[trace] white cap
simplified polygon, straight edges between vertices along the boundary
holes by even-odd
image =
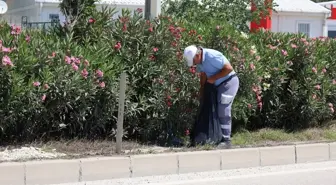
[[[188,67],[194,66],[193,65],[193,60],[197,52],[197,47],[194,45],[193,45],[186,47],[184,50],[184,58],[186,59]]]

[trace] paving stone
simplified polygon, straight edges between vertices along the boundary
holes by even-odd
[[[291,164],[295,164],[295,146],[279,146],[277,147],[264,147],[260,148],[260,158],[261,166],[283,165]]]
[[[177,154],[159,154],[155,155],[145,155],[133,156],[132,159],[132,167],[133,173],[132,177],[159,175],[177,174],[178,172],[178,158]]]
[[[316,162],[325,161],[329,160],[329,153],[330,155],[329,148],[329,144],[325,143],[326,144],[313,144],[297,145],[296,147],[297,159],[297,163]]]
[[[221,156],[221,155],[220,151],[204,151],[202,152],[192,152],[180,153],[179,156],[179,173],[202,172],[205,171],[213,171],[220,170]]]
[[[256,167],[260,165],[260,157],[259,148],[250,148],[248,149],[243,149],[225,150],[221,151],[222,169],[224,170],[228,169],[247,168],[252,167]]]
[[[119,178],[125,178],[130,177],[130,158],[128,157],[104,157],[102,158],[97,158],[83,159],[81,160],[82,172],[82,181],[88,181],[101,180]]]
[[[39,161],[27,162],[26,165],[26,185],[45,184],[70,183],[73,182],[77,182],[79,181],[79,177],[80,161],[78,160],[53,160],[51,161]]]
[[[0,184],[3,185],[24,185],[24,164],[22,163],[0,163]]]

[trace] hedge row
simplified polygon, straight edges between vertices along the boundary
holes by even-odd
[[[238,74],[242,83],[233,107],[234,127],[249,129],[266,127],[294,129],[316,126],[334,117],[336,62],[333,58],[336,46],[336,41],[328,38],[309,39],[301,35],[272,33],[263,31],[247,35],[239,32],[229,25],[215,20],[203,24],[181,23],[170,17],[161,16],[158,20],[147,21],[142,18],[142,14],[138,9],[133,16],[127,10],[117,19],[112,21],[107,18],[111,16],[111,11],[105,10],[94,14],[81,27],[81,36],[68,34],[62,26],[47,32],[35,30],[22,30],[18,27],[1,23],[0,28],[0,56],[2,63],[0,70],[0,143],[15,141],[19,142],[37,139],[46,140],[64,138],[85,138],[90,139],[115,138],[118,99],[119,77],[124,70],[128,75],[128,84],[126,96],[125,121],[125,138],[143,141],[161,141],[167,144],[178,138],[187,136],[194,122],[198,104],[199,75],[192,68],[188,70],[182,58],[183,48],[188,45],[195,44],[220,50],[229,58]]]

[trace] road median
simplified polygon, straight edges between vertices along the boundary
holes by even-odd
[[[0,184],[17,185],[51,184],[101,180],[110,179],[139,177],[157,175],[166,175],[213,171],[235,169],[264,166],[285,165],[290,164],[329,161],[336,160],[336,143],[320,143],[316,144],[301,144],[271,147],[242,148],[226,150],[198,151],[192,152],[182,152],[158,154],[134,155],[118,157],[98,157],[67,160],[48,160],[21,162],[0,163]]]

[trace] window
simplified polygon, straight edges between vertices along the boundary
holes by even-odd
[[[49,14],[49,19],[53,21],[58,20],[59,20],[59,14]]]
[[[336,31],[328,31],[328,37],[332,38],[336,38]]]
[[[308,35],[306,36],[310,37],[310,23],[298,23],[298,33],[302,33]]]

